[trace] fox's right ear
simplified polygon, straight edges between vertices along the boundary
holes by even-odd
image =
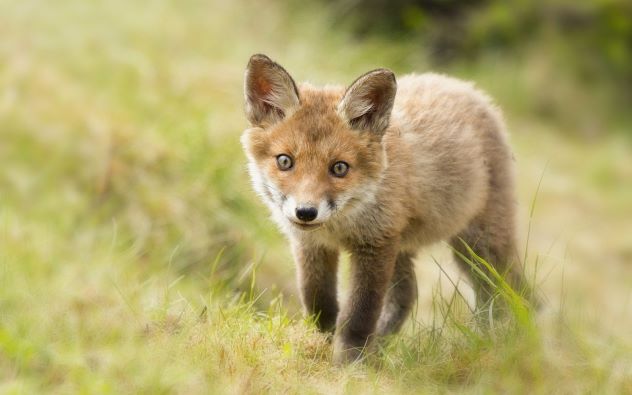
[[[378,69],[369,72],[361,76],[355,81],[351,85],[346,91],[338,106],[338,112],[349,124],[353,128],[359,130],[367,131],[381,137],[386,128],[388,127],[396,93],[397,85],[394,73],[387,69]]]
[[[298,90],[292,78],[285,69],[265,55],[255,54],[250,59],[245,74],[244,90],[245,96],[245,109],[247,118],[252,125],[265,127],[273,124],[290,115],[296,110],[300,103]]]

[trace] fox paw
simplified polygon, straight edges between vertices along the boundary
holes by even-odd
[[[333,360],[334,364],[338,366],[342,366],[347,365],[353,363],[362,359],[364,355],[363,348],[360,347],[346,346],[343,344],[334,344]]]

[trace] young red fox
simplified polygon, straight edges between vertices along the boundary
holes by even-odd
[[[355,360],[375,335],[382,336],[399,331],[418,294],[412,260],[420,247],[447,239],[456,252],[468,256],[464,243],[502,272],[515,287],[525,287],[515,245],[513,162],[500,113],[484,94],[474,89],[471,84],[436,74],[410,75],[400,78],[398,85],[393,73],[385,68],[371,71],[361,76],[346,89],[339,87],[316,88],[308,84],[297,86],[286,70],[265,55],[253,55],[249,61],[245,75],[246,115],[252,127],[244,132],[241,140],[249,161],[249,169],[255,189],[271,211],[274,219],[290,241],[296,262],[302,303],[307,313],[314,315],[321,331],[334,330],[334,360],[338,363]],[[339,313],[336,295],[336,273],[340,248],[350,251],[352,277],[349,297]],[[485,303],[492,293],[488,286],[475,278],[478,303]],[[457,261],[470,273],[468,265],[455,254]]]

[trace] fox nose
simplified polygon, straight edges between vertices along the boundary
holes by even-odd
[[[297,207],[296,210],[296,216],[299,220],[307,222],[314,220],[317,217],[318,213],[317,209],[314,207]]]

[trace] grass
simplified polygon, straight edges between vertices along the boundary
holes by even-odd
[[[401,73],[429,68],[417,44],[406,40],[395,43],[373,38],[358,42],[343,30],[333,28],[326,12],[314,6],[261,5],[245,0],[230,2],[82,2],[70,0],[56,3],[0,1],[0,213],[0,393],[347,393],[632,392],[632,345],[628,333],[632,326],[630,293],[632,252],[630,242],[632,145],[618,130],[629,125],[595,123],[608,131],[578,139],[563,111],[558,118],[540,117],[536,111],[554,65],[538,57],[526,57],[527,67],[519,67],[511,60],[487,58],[474,65],[440,70],[473,79],[493,94],[506,110],[517,158],[522,220],[529,232],[529,274],[538,266],[536,281],[548,304],[541,313],[520,309],[523,319],[512,315],[482,332],[469,311],[472,291],[460,281],[446,248],[439,246],[422,254],[417,265],[420,288],[419,307],[403,334],[388,340],[363,364],[338,369],[331,365],[331,345],[299,312],[289,251],[250,189],[237,136],[246,125],[242,112],[242,72],[249,55],[260,51],[280,60],[298,80],[348,83],[365,70],[382,65]],[[546,166],[532,220],[528,209]],[[591,113],[583,102],[574,102],[590,125]],[[581,89],[564,79],[563,89]]]

